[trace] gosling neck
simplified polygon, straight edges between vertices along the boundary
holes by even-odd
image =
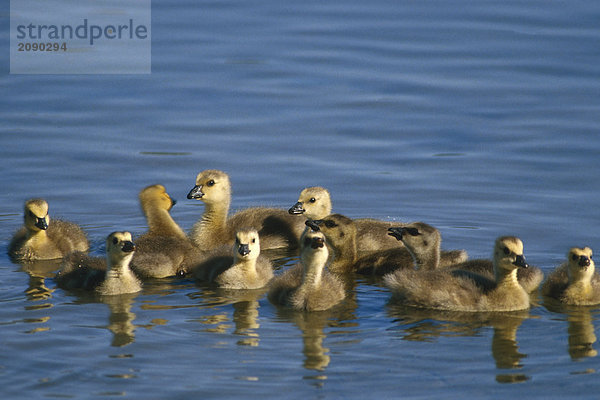
[[[239,268],[243,273],[245,275],[249,277],[252,277],[257,275],[256,266],[256,258],[255,258],[236,257],[236,261],[235,263],[237,268]]]
[[[418,253],[410,246],[405,246],[409,252],[412,258],[417,270],[434,270],[438,268],[440,257],[440,247],[435,248],[422,252]]]
[[[128,254],[123,257],[116,257],[109,254],[107,257],[107,275],[113,277],[118,277],[123,274],[130,273],[129,264],[134,254]]]
[[[168,210],[156,207],[146,207],[144,211],[149,227],[149,232],[156,234],[172,236],[177,236],[181,238],[185,238],[186,234],[173,219]]]
[[[303,266],[303,273],[302,286],[315,287],[319,286],[321,282],[324,265],[325,261],[321,260],[320,257],[315,257],[314,255],[306,257],[302,260]]]
[[[350,235],[344,240],[339,240],[335,243],[332,241],[329,242],[334,254],[334,258],[330,268],[335,269],[339,267],[351,266],[355,264],[358,258],[357,249],[356,239],[356,235]]]
[[[517,278],[517,267],[509,271],[495,266],[495,274],[497,286],[516,286],[520,287]]]
[[[215,202],[205,202],[205,210],[201,218],[201,224],[205,227],[210,229],[219,230],[225,230],[228,212],[230,204],[230,200],[223,200]]]

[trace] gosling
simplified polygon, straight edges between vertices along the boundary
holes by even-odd
[[[391,228],[388,230],[390,235],[403,242],[413,258],[414,265],[420,270],[433,270],[444,267],[447,268],[468,271],[494,279],[495,275],[493,261],[484,259],[467,260],[460,257],[457,251],[457,258],[448,257],[447,262],[440,262],[441,254],[440,250],[441,236],[437,229],[427,224],[420,222],[409,224],[401,228]],[[527,269],[517,269],[517,278],[520,284],[527,292],[531,292],[537,289],[543,279],[543,273],[541,269],[530,265]]]
[[[220,287],[228,289],[257,289],[266,286],[273,276],[273,268],[269,259],[264,256],[260,255],[260,239],[258,233],[255,229],[242,229],[237,232],[232,256],[214,256],[209,258],[193,270],[193,276],[198,280],[215,283]]]
[[[358,247],[358,251],[371,251],[387,249],[395,249],[403,246],[400,245],[386,234],[386,229],[392,227],[400,225],[397,223],[368,218],[353,219],[357,227]],[[293,215],[303,215],[310,220],[319,220],[324,218],[331,214],[332,204],[328,190],[322,187],[309,187],[302,190],[297,202],[287,211]]]
[[[216,170],[206,170],[199,173],[196,179],[196,184],[188,193],[187,198],[201,200],[205,205],[205,209],[201,218],[193,227],[190,233],[191,240],[204,252],[226,244],[232,244],[235,233],[240,228],[252,228],[257,230],[261,238],[262,249],[288,248],[290,249],[297,248],[299,238],[304,228],[304,222],[290,215],[283,209],[256,207],[250,208],[240,211],[228,218],[228,213],[231,201],[231,187],[229,176],[224,172]]]
[[[584,306],[600,304],[600,277],[595,271],[595,264],[592,258],[592,249],[588,247],[582,248],[572,247],[567,255],[568,261],[564,263],[552,272],[542,287],[542,295],[556,299],[565,304],[569,305]]]
[[[135,247],[129,232],[113,232],[106,238],[106,258],[90,257],[83,253],[79,252],[72,253],[63,260],[63,264],[55,278],[58,286],[67,290],[76,289],[93,290],[102,295],[116,295],[141,291],[141,283],[128,266],[135,252]]]
[[[56,219],[50,222],[49,209],[48,203],[42,199],[32,199],[25,202],[24,211],[24,224],[14,235],[9,245],[8,254],[14,262],[25,262],[39,260],[59,259],[73,251],[86,252],[90,246],[85,233],[79,226],[73,223]]]
[[[337,273],[346,273],[354,271],[360,274],[381,276],[399,269],[408,268],[413,268],[413,259],[410,253],[404,246],[395,248],[370,252],[359,256],[359,243],[361,239],[358,235],[358,229],[354,220],[339,214],[332,214],[322,219],[306,222],[313,230],[322,231],[334,253],[334,258],[328,267],[330,271]],[[466,260],[468,256],[464,249],[454,251],[445,251],[441,253],[442,264],[447,265]]]
[[[328,272],[325,267],[328,257],[328,252],[325,242],[325,236],[320,232],[315,232],[307,228],[302,236],[300,246],[300,264],[288,270],[281,275],[273,279],[268,295],[269,300],[274,304],[287,306],[299,311],[320,311],[328,309],[341,302],[346,297],[342,282],[336,277]]]
[[[176,203],[168,194],[164,186],[158,184],[145,187],[139,194],[140,205],[148,223],[148,231],[136,239],[136,252],[131,263],[131,267],[135,274],[142,279],[163,278],[176,275],[179,270],[184,269],[190,264],[196,262],[201,256],[200,252],[170,215],[170,211]]]
[[[397,271],[384,277],[384,283],[393,292],[393,299],[409,306],[433,309],[470,312],[511,311],[529,309],[530,300],[527,291],[518,283],[516,275],[517,268],[527,268],[527,264],[523,255],[523,245],[520,239],[509,236],[498,238],[495,243],[493,258],[495,280],[472,272],[454,269],[428,270],[423,271],[407,269]]]

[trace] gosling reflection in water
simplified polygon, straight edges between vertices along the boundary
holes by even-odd
[[[52,260],[38,260],[21,264],[21,269],[29,275],[28,287],[25,292],[29,301],[36,301],[45,300],[51,298],[54,290],[46,286],[45,279],[54,277],[56,270],[60,267],[61,259],[56,259]],[[48,307],[52,305],[44,305]]]
[[[304,356],[303,367],[309,370],[323,371],[327,368],[330,362],[329,349],[323,346],[323,341],[327,336],[324,330],[333,315],[331,311],[315,312],[300,312],[282,308],[277,311],[278,317],[294,323],[302,332],[303,348],[302,352]],[[325,379],[326,377],[320,375],[319,379]]]
[[[481,336],[484,329],[490,325],[493,329],[491,350],[497,369],[503,369],[513,370],[522,368],[521,359],[527,355],[520,353],[517,340],[517,331],[522,322],[529,317],[528,311],[499,312],[483,313],[441,311],[418,309],[390,303],[388,307],[388,314],[398,322],[406,327],[402,329],[405,334],[403,340],[414,340],[426,342],[433,341],[440,337],[475,336]],[[501,383],[520,382],[530,379],[527,375],[519,373],[503,373],[496,375],[496,380]]]
[[[554,299],[544,298],[544,306],[551,312],[566,314],[568,323],[568,351],[571,359],[575,361],[584,358],[597,356],[598,352],[593,347],[597,339],[593,322],[595,317],[592,314],[593,307],[571,306],[565,305]]]
[[[138,292],[125,294],[106,296],[101,296],[101,301],[107,305],[110,311],[108,328],[113,334],[113,338],[111,345],[115,347],[120,347],[128,345],[134,342],[135,338],[135,326],[133,322],[137,316],[131,310],[134,300],[138,296]]]

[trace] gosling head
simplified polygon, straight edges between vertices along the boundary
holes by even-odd
[[[328,256],[327,246],[325,244],[325,238],[322,232],[315,231],[307,227],[302,234],[300,241],[300,259],[305,266],[310,265],[323,265],[326,263]]]
[[[176,204],[176,200],[172,199],[166,191],[165,186],[158,184],[152,185],[145,188],[140,192],[139,197],[142,208],[145,209],[148,207],[155,207],[169,211]]]
[[[310,227],[314,231],[318,231],[322,232],[329,242],[334,248],[338,248],[344,243],[350,240],[356,240],[357,232],[356,224],[351,219],[340,214],[332,214],[322,219],[314,220],[307,220],[305,224]]]
[[[520,267],[527,269],[528,265],[523,254],[523,243],[519,238],[510,236],[505,236],[497,239],[495,243],[494,254],[494,264],[497,270],[500,271],[510,272]]]
[[[47,230],[50,222],[50,218],[48,214],[48,204],[45,200],[41,199],[32,199],[25,202],[24,213],[24,222],[27,229],[32,232],[38,232],[42,230]]]
[[[259,256],[260,252],[260,243],[259,236],[258,232],[254,229],[244,229],[236,231],[236,235],[235,242],[233,249],[234,253],[234,258],[241,259],[255,259]]]
[[[408,249],[417,255],[425,254],[439,247],[441,243],[441,236],[439,231],[434,227],[422,222],[413,222],[400,227],[393,227],[388,229],[388,234],[403,242]]]
[[[568,259],[568,270],[569,282],[585,281],[589,281],[595,273],[595,265],[592,259],[592,249],[588,247],[582,248],[572,247],[567,255]]]
[[[114,232],[108,235],[106,242],[106,253],[110,265],[114,265],[119,264],[119,265],[128,264],[133,256],[135,249],[135,245],[132,241],[131,232]]]
[[[324,187],[309,187],[302,190],[298,199],[297,203],[287,211],[291,214],[304,214],[309,219],[320,219],[325,217],[331,213],[332,206],[329,192]]]
[[[206,203],[221,202],[228,202],[231,196],[230,181],[228,175],[224,172],[217,170],[205,170],[197,175],[195,186],[191,189],[187,196],[188,199],[202,200]]]

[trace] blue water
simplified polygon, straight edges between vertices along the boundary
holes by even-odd
[[[148,282],[141,293],[112,301],[78,296],[57,288],[52,279],[56,264],[21,266],[10,262],[5,251],[12,235],[22,222],[22,202],[34,196],[48,199],[52,215],[80,223],[91,237],[93,254],[101,254],[103,240],[110,231],[127,229],[138,235],[147,228],[136,198],[141,187],[161,182],[179,202],[171,214],[187,230],[203,213],[202,203],[184,199],[198,172],[210,168],[226,170],[232,178],[234,210],[255,204],[290,208],[303,187],[319,185],[330,189],[336,213],[402,221],[422,220],[440,228],[446,249],[465,248],[473,258],[489,256],[494,238],[508,233],[523,238],[527,260],[548,272],[562,262],[570,246],[599,247],[598,221],[600,124],[600,3],[593,1],[438,1],[258,2],[230,1],[208,2],[152,1],[152,75],[8,75],[8,57],[0,66],[0,282],[0,392],[3,398],[182,398],[199,397],[382,398],[505,398],[518,395],[530,398],[594,398],[599,389],[596,332],[600,308],[554,309],[536,297],[531,311],[503,316],[470,316],[421,312],[388,306],[389,292],[376,282],[359,280],[340,310],[310,315],[286,312],[271,305],[264,296],[221,292],[176,279]],[[8,54],[9,4],[0,7],[0,52]]]

